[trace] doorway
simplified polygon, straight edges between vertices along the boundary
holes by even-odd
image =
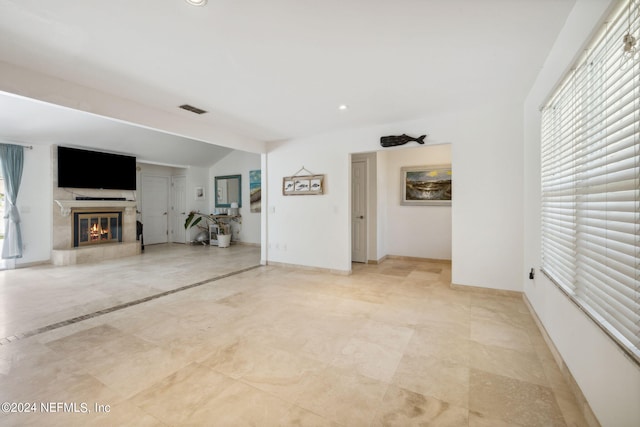
[[[170,241],[176,243],[187,243],[186,231],[184,225],[187,216],[186,211],[186,176],[173,176],[171,179],[171,214]]]
[[[383,151],[351,154],[351,181],[350,186],[351,224],[351,262],[378,263],[391,256],[441,260],[452,260],[452,205],[414,206],[405,206],[401,204],[403,184],[401,174],[402,167],[422,165],[452,165],[451,144],[433,144],[428,146],[412,147]]]
[[[351,238],[352,262],[367,263],[367,222],[368,218],[367,211],[367,159],[352,158],[351,171]]]
[[[141,185],[142,189],[142,195],[141,199],[142,209],[142,221],[144,229],[144,235],[145,245],[149,244],[168,243],[168,228],[169,176],[164,176],[142,175]]]

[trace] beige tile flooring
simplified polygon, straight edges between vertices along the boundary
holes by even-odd
[[[379,265],[355,265],[351,276],[280,267],[260,267],[213,281],[207,279],[258,263],[259,249],[238,246],[226,249],[173,245],[149,247],[144,256],[73,267],[43,267],[0,272],[3,336],[12,335],[193,283],[201,285],[0,345],[0,402],[35,403],[36,413],[0,413],[0,425],[209,426],[421,426],[585,426],[576,404],[522,299],[449,289],[450,265],[423,261],[389,260]]]

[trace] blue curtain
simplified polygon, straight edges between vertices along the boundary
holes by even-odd
[[[20,216],[16,204],[19,189],[22,175],[24,158],[24,147],[10,144],[0,144],[0,163],[2,170],[5,183],[5,234],[2,252],[2,259],[13,259],[22,257],[22,239],[20,225]]]

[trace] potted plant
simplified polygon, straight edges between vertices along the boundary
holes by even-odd
[[[186,230],[196,226],[202,230],[201,232],[196,235],[195,241],[201,242],[204,246],[209,239],[209,223],[216,224],[218,231],[217,238],[218,242],[218,246],[223,248],[230,246],[231,233],[230,235],[229,225],[222,221],[214,215],[201,213],[196,211],[191,211],[187,217],[184,226]],[[204,218],[206,226],[201,225]]]

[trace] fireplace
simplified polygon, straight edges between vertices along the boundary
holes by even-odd
[[[122,211],[89,212],[79,211],[74,211],[73,214],[73,239],[74,247],[82,247],[90,245],[95,245],[107,243],[113,243],[122,242],[123,229],[122,224]]]
[[[140,242],[136,240],[136,214],[137,202],[133,200],[94,200],[54,199],[55,204],[53,208],[53,239],[52,264],[60,266],[96,262],[130,256],[139,255],[141,251]],[[54,186],[54,195],[57,190],[62,194],[61,190]],[[112,193],[106,195],[110,198]]]

